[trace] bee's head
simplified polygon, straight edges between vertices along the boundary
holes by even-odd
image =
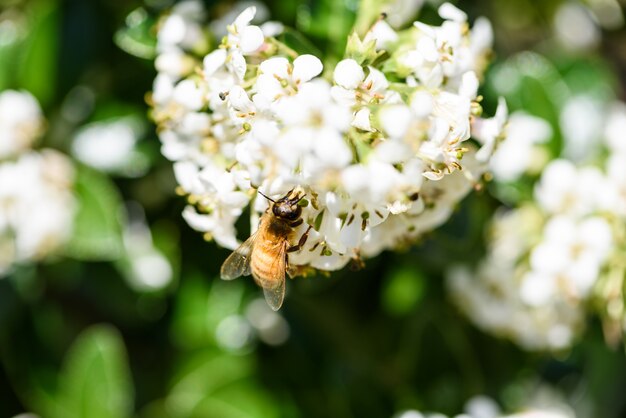
[[[302,212],[302,208],[295,202],[287,200],[288,201],[282,201],[278,200],[272,207],[272,213],[277,217],[292,221],[296,220],[300,217]]]
[[[292,195],[293,189],[283,197],[275,201],[263,195],[272,202],[271,209],[274,216],[291,221],[297,220],[301,216],[302,208],[298,203],[304,198],[305,194],[299,195],[299,193]]]

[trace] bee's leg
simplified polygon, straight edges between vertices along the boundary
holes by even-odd
[[[305,244],[308,238],[309,233],[313,226],[309,226],[305,232],[300,238],[298,244],[287,248],[287,253],[299,251]]]

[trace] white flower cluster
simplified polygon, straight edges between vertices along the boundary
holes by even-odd
[[[493,175],[495,180],[501,182],[509,182],[518,180],[522,175],[534,171],[538,171],[542,168],[541,164],[546,162],[543,151],[540,145],[546,143],[552,136],[552,129],[549,123],[544,120],[522,112],[516,112],[510,115],[506,130],[506,139],[495,152],[490,161],[490,171]]]
[[[37,101],[30,93],[23,91],[19,91],[7,90],[0,93],[0,139],[0,159],[13,157],[30,148],[43,131],[44,127],[44,121],[41,110]]]
[[[571,1],[563,2],[556,8],[553,20],[553,29],[556,40],[564,47],[571,50],[589,50],[599,47],[602,35],[602,30],[614,30],[623,27],[624,23],[622,6],[618,0],[590,0],[586,1]]]
[[[572,410],[570,406],[563,401],[554,390],[546,386],[540,386],[535,393],[531,393],[528,401],[528,406],[524,407],[522,411],[512,414],[504,414],[497,403],[492,398],[482,395],[476,396],[468,400],[464,408],[464,413],[456,415],[453,418],[575,418],[575,414]],[[440,413],[424,413],[414,410],[408,410],[395,415],[396,418],[449,418],[445,415]]]
[[[453,297],[470,318],[485,330],[510,338],[526,349],[537,350],[567,348],[585,322],[585,303],[594,297],[599,297],[612,319],[620,324],[624,321],[623,295],[621,290],[626,267],[620,260],[619,250],[626,242],[624,223],[626,216],[626,141],[622,135],[626,128],[626,105],[620,104],[615,106],[608,119],[606,131],[608,157],[602,167],[583,165],[578,166],[568,160],[557,159],[548,163],[534,189],[534,201],[521,204],[518,208],[498,214],[492,221],[486,257],[480,262],[475,273],[466,267],[453,269],[450,273],[449,282]]]
[[[36,151],[30,150],[30,146],[38,137],[44,125],[44,121],[38,103],[28,92],[5,91],[0,94],[0,271],[0,276],[8,272],[14,263],[22,263],[40,259],[54,251],[68,239],[72,225],[74,206],[74,200],[71,191],[73,180],[73,168],[69,160],[61,153],[47,149]]]
[[[175,45],[163,41],[173,19],[181,23],[181,33],[197,33],[197,21],[174,10],[161,27],[158,49],[175,48],[200,64],[194,71],[179,65],[164,65],[163,54],[159,56],[152,100],[164,156],[173,161],[177,179],[190,204],[182,214],[190,225],[231,250],[238,245],[235,224],[247,206],[251,207],[253,225],[267,206],[266,199],[258,197],[257,189],[269,197],[279,198],[296,186],[306,194],[302,231],[310,225],[314,227],[303,250],[290,256],[290,264],[329,270],[339,269],[352,259],[374,256],[384,250],[409,243],[447,220],[459,200],[466,195],[479,180],[497,141],[501,139],[507,112],[502,102],[495,119],[482,119],[477,92],[493,36],[487,21],[479,20],[471,31],[465,13],[447,3],[438,10],[444,21],[438,28],[417,22],[401,34],[381,19],[362,40],[354,34],[348,42],[346,57],[333,68],[325,68],[321,58],[307,54],[300,55],[252,23],[256,8],[247,8],[233,22],[218,48],[201,58],[188,48],[185,35],[176,37]],[[480,149],[468,141],[472,136],[482,145]]]

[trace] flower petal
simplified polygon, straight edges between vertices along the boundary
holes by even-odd
[[[235,110],[243,112],[249,112],[254,110],[254,105],[243,88],[237,85],[231,88],[228,95],[228,100]]]
[[[280,83],[273,75],[269,74],[263,74],[259,76],[255,85],[255,88],[258,94],[263,97],[267,101],[272,102],[281,96],[284,92],[282,87]],[[255,97],[255,103],[256,101],[256,95]]]
[[[223,49],[217,49],[212,52],[203,58],[204,74],[205,78],[211,77],[226,61],[227,55],[227,51]]]
[[[333,74],[334,80],[336,84],[349,90],[353,90],[356,89],[365,77],[363,68],[353,59],[344,59],[337,64]]]
[[[241,31],[240,40],[240,47],[243,53],[247,55],[256,51],[263,45],[264,41],[264,36],[262,31],[259,27],[255,26],[247,26]]]
[[[323,69],[323,65],[319,58],[309,54],[305,54],[298,57],[294,60],[293,65],[293,78],[296,83],[301,82],[306,82],[317,76],[321,73]]]
[[[245,57],[238,51],[233,51],[230,56],[231,60],[230,62],[230,66],[232,70],[236,75],[240,81],[243,81],[247,69]]]
[[[266,75],[277,76],[284,79],[288,77],[289,62],[286,58],[282,57],[274,57],[264,61],[259,65],[259,69],[261,73]]]
[[[455,6],[449,3],[444,3],[439,7],[438,13],[443,19],[450,20],[457,22],[463,22],[467,21],[468,15],[462,11]]]
[[[255,6],[250,6],[241,12],[237,17],[233,23],[233,25],[238,32],[248,26],[249,24],[255,16],[257,11]]]
[[[370,119],[371,111],[367,108],[363,108],[356,112],[351,125],[357,128],[362,130],[372,132],[376,130],[372,128]]]

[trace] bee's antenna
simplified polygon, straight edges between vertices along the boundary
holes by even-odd
[[[268,200],[274,203],[276,203],[275,200],[274,200],[267,196],[259,190],[256,191]]]
[[[288,200],[288,203],[291,205],[297,205],[306,195],[306,193],[303,194],[303,195],[293,199]]]

